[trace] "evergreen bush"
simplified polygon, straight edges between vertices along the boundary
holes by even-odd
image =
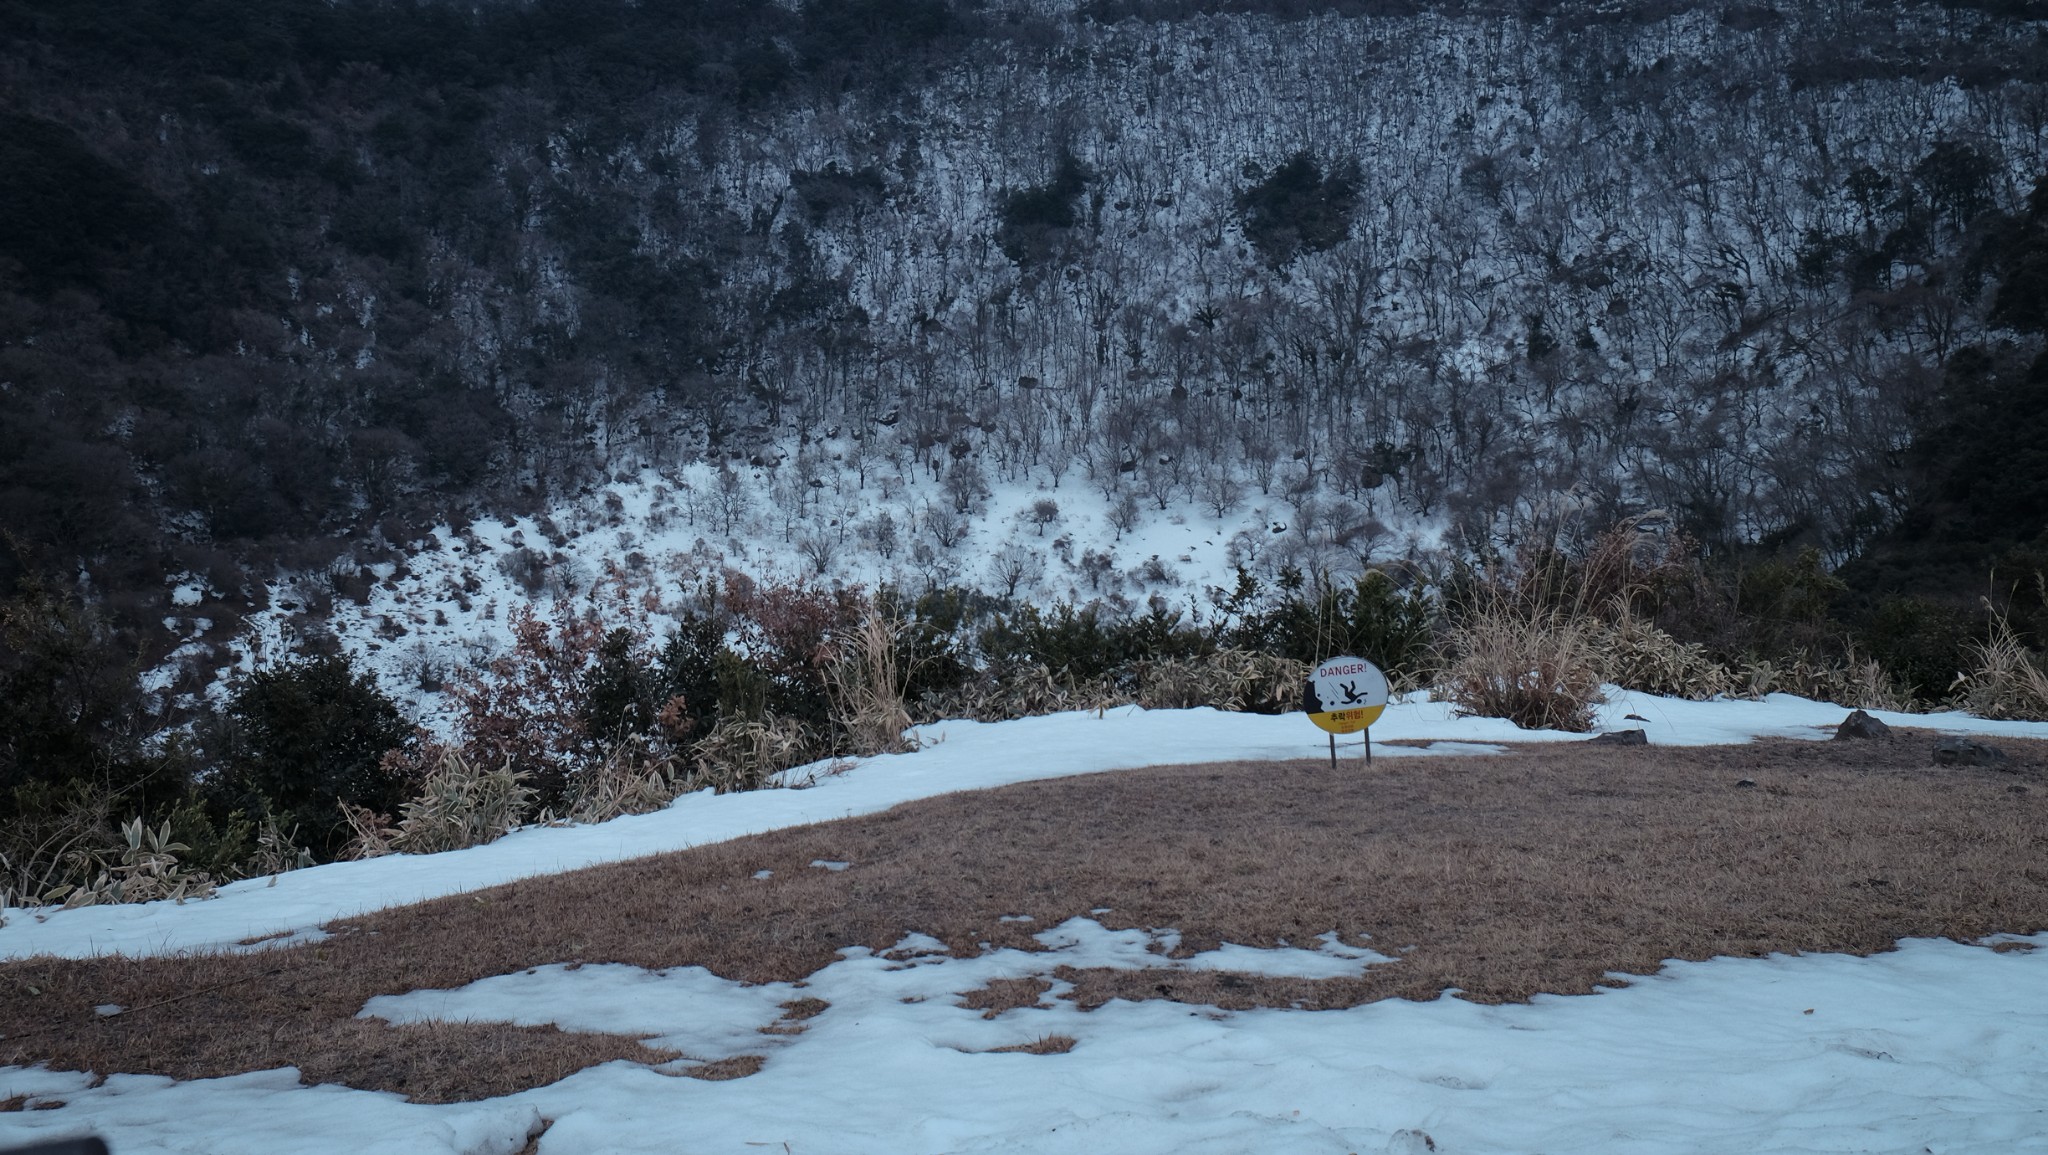
[[[385,757],[412,742],[414,730],[370,674],[357,672],[348,657],[338,654],[292,661],[255,672],[229,697],[217,753],[226,786],[246,813],[269,815],[280,828],[296,829],[305,846],[323,860],[334,858],[350,837],[339,802],[389,814],[405,801],[409,784]]]

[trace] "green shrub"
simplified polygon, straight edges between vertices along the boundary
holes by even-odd
[[[628,737],[652,733],[665,698],[657,663],[642,651],[640,641],[631,630],[622,627],[609,630],[597,650],[594,663],[581,672],[579,714],[583,733],[602,742],[616,743]]]
[[[1119,648],[1116,634],[1103,620],[1103,608],[1095,602],[1080,608],[1063,601],[1044,611],[1028,603],[1013,613],[999,618],[979,636],[980,650],[997,670],[1043,667],[1056,678],[1070,685],[1100,680],[1128,657]]]
[[[656,658],[656,696],[661,702],[657,715],[667,738],[682,745],[704,737],[716,723],[719,699],[718,659],[724,651],[724,624],[716,616],[687,612],[677,620]],[[666,722],[659,715],[667,710]]]
[[[1890,597],[1883,599],[1857,632],[1863,649],[1912,697],[1929,705],[1947,700],[1957,679],[1974,664],[1974,648],[1982,645],[1983,630],[1960,608],[1917,597]]]
[[[1234,647],[1271,652],[1306,664],[1343,653],[1363,657],[1380,666],[1394,684],[1412,686],[1427,680],[1433,667],[1435,635],[1439,622],[1438,606],[1417,581],[1402,589],[1385,571],[1368,570],[1346,585],[1319,580],[1311,591],[1298,574],[1283,574],[1282,586],[1271,599],[1262,598],[1255,580],[1241,573],[1238,591],[1225,607],[1242,606],[1238,622],[1226,632]]]
[[[1738,571],[1734,579],[1733,614],[1747,628],[1746,649],[1768,655],[1838,648],[1843,629],[1833,618],[1833,607],[1847,588],[1842,580],[1823,568],[1817,550],[1806,549],[1794,561],[1768,560]]]
[[[935,588],[915,598],[906,598],[898,591],[886,587],[876,593],[875,602],[878,611],[898,623],[896,663],[903,676],[902,697],[915,716],[929,720],[921,711],[921,704],[961,689],[974,678],[976,671],[969,624],[993,613],[997,603],[977,592],[955,587]]]
[[[1301,151],[1262,177],[1235,198],[1246,236],[1274,267],[1286,264],[1301,253],[1326,250],[1347,239],[1362,177],[1356,161],[1332,164],[1327,171],[1311,152]]]
[[[344,803],[390,814],[405,800],[408,783],[385,763],[385,754],[408,745],[415,731],[369,673],[357,673],[345,655],[331,655],[294,661],[256,672],[229,698],[224,726],[218,737],[220,761],[229,789],[247,813],[269,814],[283,830],[296,829],[305,846],[323,861],[335,857],[350,834],[337,804]]]
[[[140,670],[134,643],[118,636],[102,615],[90,604],[31,577],[17,595],[0,603],[0,799],[16,788],[37,782],[60,785],[78,781],[98,782],[118,790],[147,787],[151,801],[182,793],[184,782],[165,780],[152,760],[138,754],[139,740],[152,723],[135,682]],[[129,798],[129,805],[140,805],[144,799]]]
[[[1093,176],[1070,150],[1062,148],[1052,180],[1045,184],[1011,190],[1003,196],[999,209],[998,244],[1007,257],[1021,267],[1029,268],[1050,261],[1062,252],[1073,229],[1080,221],[1075,205]]]

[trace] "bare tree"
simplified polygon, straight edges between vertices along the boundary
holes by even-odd
[[[1243,496],[1243,488],[1229,465],[1219,462],[1208,465],[1197,483],[1203,504],[1220,519],[1238,506]]]
[[[952,549],[965,539],[969,531],[968,524],[952,511],[939,506],[927,503],[923,510],[921,521],[926,531],[931,534],[942,549]]]
[[[814,530],[800,537],[797,550],[811,563],[815,575],[822,576],[827,573],[838,552],[839,544],[830,534]]]
[[[1059,519],[1061,512],[1057,503],[1050,499],[1042,498],[1035,501],[1026,513],[1026,519],[1037,528],[1038,536],[1043,537],[1047,525]]]
[[[721,463],[716,481],[714,497],[714,508],[721,521],[721,531],[729,536],[748,511],[749,498],[743,478],[727,463]]]
[[[1001,587],[1003,599],[1014,598],[1019,585],[1035,581],[1043,574],[1043,561],[1036,552],[1013,541],[1002,547],[990,560],[989,573],[994,583]]]
[[[1113,551],[1098,551],[1090,549],[1084,551],[1079,563],[1079,569],[1087,577],[1091,591],[1099,590],[1101,580],[1114,570],[1116,562]]]
[[[945,473],[943,488],[953,504],[955,512],[962,514],[973,512],[989,495],[989,489],[981,470],[970,458],[962,457],[954,460]]]
[[[1178,492],[1179,485],[1170,468],[1170,455],[1163,455],[1155,462],[1149,462],[1141,474],[1141,483],[1145,492],[1155,503],[1158,510],[1165,510]]]
[[[1117,540],[1121,540],[1123,535],[1135,527],[1140,515],[1139,503],[1132,494],[1125,492],[1119,494],[1107,513],[1107,519],[1117,533]]]
[[[878,513],[870,525],[868,535],[874,549],[885,559],[893,558],[899,546],[898,532],[895,520],[886,509]]]

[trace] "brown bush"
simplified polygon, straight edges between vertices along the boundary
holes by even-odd
[[[1505,718],[1526,729],[1556,729],[1581,732],[1592,729],[1593,706],[1602,700],[1593,624],[1555,611],[1522,612],[1499,604],[1471,613],[1449,633],[1439,692],[1465,714]]]
[[[860,756],[917,749],[917,743],[904,734],[913,723],[902,694],[907,676],[899,660],[908,633],[900,622],[891,620],[870,602],[857,627],[842,634],[824,671],[833,704],[833,722],[841,728],[849,753]]]
[[[1248,650],[1225,650],[1197,657],[1160,659],[1139,666],[1137,703],[1148,709],[1211,707],[1221,710],[1273,714],[1300,708],[1306,664],[1285,657]]]

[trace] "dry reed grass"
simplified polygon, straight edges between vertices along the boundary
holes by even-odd
[[[710,733],[691,747],[695,768],[689,783],[689,789],[713,788],[720,794],[761,788],[773,774],[809,761],[820,751],[817,739],[800,721],[771,713],[758,720],[733,717],[721,719]]]
[[[1070,1052],[1077,1044],[1077,1040],[1070,1036],[1053,1034],[1047,1034],[1029,1042],[993,1048],[980,1053],[996,1054],[1003,1053],[1017,1053],[1037,1055],[1062,1054]]]
[[[991,1020],[1008,1010],[1039,1006],[1043,995],[1052,988],[1052,984],[1040,978],[992,979],[982,987],[960,993],[959,1005],[964,1008],[982,1011],[982,1018]]]
[[[836,723],[843,729],[849,752],[859,757],[917,749],[916,739],[904,735],[913,722],[902,693],[907,677],[898,656],[910,634],[901,622],[887,618],[871,602],[859,623],[838,645],[824,672]]]
[[[353,832],[348,855],[359,859],[396,853],[425,854],[465,848],[495,841],[521,824],[534,796],[526,773],[516,770],[509,761],[494,769],[477,764],[456,750],[446,750],[423,780],[418,794],[404,804],[395,827],[385,817],[344,802],[340,804]]]
[[[1889,743],[1788,743],[1696,749],[1542,746],[1495,758],[1389,758],[1332,772],[1323,761],[1155,768],[935,798],[885,812],[515,884],[330,924],[331,940],[252,954],[150,959],[26,960],[0,964],[0,1063],[197,1077],[295,1064],[306,1077],[448,1101],[503,1094],[609,1059],[659,1060],[634,1039],[485,1024],[391,1025],[353,1017],[368,998],[580,959],[661,968],[695,963],[736,981],[796,981],[832,962],[843,945],[885,950],[911,931],[932,934],[967,955],[981,943],[1037,950],[1031,931],[1104,906],[1109,927],[1179,928],[1185,953],[1229,941],[1269,946],[1334,930],[1400,958],[1355,979],[1315,981],[1213,973],[1058,970],[1084,1007],[1112,998],[1166,998],[1226,1006],[1340,1007],[1388,997],[1428,999],[1453,986],[1482,1003],[1591,990],[1611,971],[1654,973],[1664,959],[1795,951],[1881,952],[1903,937],[2041,932],[2048,918],[2048,743],[2006,742],[2015,772],[1929,767],[1927,737],[1904,734]],[[961,997],[987,1011],[1035,1002],[1043,991],[1028,984]],[[818,858],[853,863],[843,873],[805,869]],[[695,1072],[746,1074],[739,1060]],[[132,1008],[109,1018],[92,1009],[108,1002]]]
[[[571,778],[569,804],[562,818],[571,823],[598,823],[622,816],[650,813],[668,806],[687,786],[676,771],[672,758],[652,755],[644,740],[630,738],[616,742],[596,764]]]
[[[172,839],[169,821],[152,830],[139,815],[120,826],[124,844],[116,861],[112,855],[90,854],[81,859],[88,871],[84,885],[63,884],[40,896],[44,903],[61,902],[67,908],[108,903],[134,903],[167,900],[178,902],[213,895],[216,883],[206,872],[187,868],[179,858],[191,848]]]
[[[1215,653],[1186,659],[1166,659],[1145,663],[1139,670],[1137,703],[1148,709],[1212,707],[1220,710],[1274,714],[1299,709],[1308,667],[1297,660],[1250,650],[1222,650]]]
[[[1987,604],[1990,628],[1987,641],[1970,644],[1978,660],[1977,668],[1960,677],[1956,687],[1958,699],[1969,711],[1982,717],[2002,719],[2048,720],[2048,670],[2025,648],[2005,616]]]
[[[1474,611],[1449,632],[1440,690],[1463,714],[1505,718],[1526,729],[1556,729],[1581,733],[1592,728],[1593,706],[1602,700],[1596,625],[1591,618],[1551,610],[1523,611],[1498,603]]]
[[[1589,631],[1601,679],[1628,689],[1700,701],[1737,690],[1737,679],[1728,669],[1712,659],[1702,644],[1682,642],[1637,613],[1626,596],[1617,596],[1610,604],[1608,619]]]
[[[966,718],[978,721],[1000,721],[1072,710],[1092,710],[1130,704],[1132,697],[1101,681],[1072,681],[1037,663],[977,680],[951,693],[930,697],[921,704],[921,712],[929,718]]]
[[[1909,712],[1920,708],[1875,659],[1860,657],[1852,648],[1841,660],[1823,660],[1803,651],[1792,655],[1781,664],[1767,661],[1755,662],[1745,670],[1745,679],[1751,690],[1743,696],[1759,697],[1766,693],[1781,692],[1855,708]]]

